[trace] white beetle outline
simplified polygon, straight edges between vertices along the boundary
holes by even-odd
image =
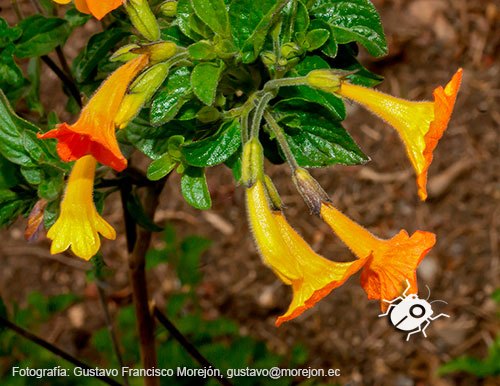
[[[420,332],[427,338],[425,331],[432,321],[442,316],[451,317],[447,314],[441,313],[434,317],[430,316],[434,313],[430,304],[437,301],[446,302],[442,300],[435,300],[429,303],[427,300],[430,296],[430,290],[427,299],[420,299],[417,294],[405,295],[411,286],[407,278],[406,282],[408,285],[402,295],[390,301],[383,299],[382,300],[390,305],[386,312],[378,316],[380,317],[385,316],[392,312],[389,318],[392,324],[398,329],[404,331],[411,331],[407,336],[406,341],[409,341],[410,335]],[[422,314],[416,316],[413,312],[413,308],[418,308]],[[398,316],[402,316],[402,319],[394,321],[393,319]],[[404,326],[399,326],[409,318],[410,318]],[[397,304],[392,304],[400,299],[402,301]],[[421,327],[425,322],[425,327]]]

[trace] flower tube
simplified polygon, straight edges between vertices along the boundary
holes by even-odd
[[[52,254],[60,253],[66,250],[70,247],[74,254],[86,260],[88,260],[97,253],[100,247],[100,239],[98,233],[102,234],[103,237],[114,240],[116,236],[115,230],[97,213],[92,197],[95,171],[97,163],[96,159],[92,155],[88,155],[81,158],[75,163],[66,187],[65,195],[61,203],[61,207],[60,216],[47,233],[47,237],[52,240],[51,251]]]
[[[88,14],[92,14],[96,18],[100,20],[107,14],[117,8],[124,3],[124,0],[74,0],[74,4],[78,11]],[[67,4],[71,2],[71,0],[52,0],[59,4]]]
[[[401,295],[407,286],[406,279],[410,284],[410,293],[417,293],[416,268],[436,242],[435,234],[429,232],[417,231],[410,237],[406,231],[402,230],[395,236],[388,240],[383,240],[376,237],[333,207],[330,202],[323,202],[321,206],[321,216],[352,251],[359,258],[368,258],[361,275],[361,284],[367,293],[369,299],[376,299],[380,301],[382,311],[387,310],[388,304],[382,300],[390,301]]]
[[[149,62],[148,55],[141,55],[120,67],[105,81],[83,109],[77,122],[72,125],[65,123],[60,124],[54,129],[46,133],[38,134],[38,138],[58,138],[57,150],[60,157],[63,161],[71,161],[76,160],[91,153],[100,163],[111,167],[118,171],[125,170],[128,161],[121,153],[115,135],[115,119],[128,86],[134,78]]]

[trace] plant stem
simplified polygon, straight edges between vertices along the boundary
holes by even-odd
[[[279,88],[285,86],[290,86],[305,85],[307,84],[306,77],[296,77],[292,78],[283,78],[273,79],[266,82],[263,88],[263,91],[267,91],[273,89]]]
[[[1,325],[13,331],[17,334],[27,339],[51,352],[74,365],[83,369],[90,369],[94,370],[94,368],[89,366],[75,358],[69,354],[53,345],[45,340],[35,335],[21,327],[17,325],[2,317],[0,317],[0,325]],[[94,376],[109,385],[116,386],[120,386],[120,383],[107,376]]]
[[[105,318],[105,321],[111,338],[113,349],[117,359],[120,368],[123,368],[124,366],[119,346],[118,341],[115,334],[113,324],[112,324],[108,308],[104,291],[102,287],[104,283],[101,279],[96,279],[99,297]],[[129,386],[128,378],[126,373],[122,373],[123,381],[125,386]]]
[[[176,339],[179,343],[186,351],[191,357],[199,363],[201,367],[207,368],[211,367],[214,369],[218,369],[210,363],[198,350],[194,345],[190,343],[187,339],[172,323],[167,317],[167,316],[163,314],[159,308],[155,306],[153,313],[157,320],[167,329],[174,339]],[[217,375],[212,376],[223,386],[231,386],[232,384],[224,378]]]
[[[82,102],[79,90],[71,79],[69,79],[67,75],[53,62],[51,58],[46,55],[41,56],[41,58],[48,66],[59,78],[68,89],[72,96],[76,101],[80,108],[82,107]]]
[[[13,7],[15,13],[18,19],[20,20],[24,19],[24,17],[19,7],[17,0],[11,0],[11,4]]]
[[[299,166],[296,161],[285,137],[282,129],[268,110],[265,110],[264,115],[265,119],[275,136],[282,150],[293,173],[299,168]]]
[[[263,114],[266,107],[270,100],[274,98],[274,94],[270,92],[266,92],[259,100],[257,103],[257,106],[254,113],[252,121],[250,138],[254,138],[258,137],[260,126],[262,119]]]
[[[150,244],[152,233],[144,228],[138,228],[135,242],[129,241],[129,234],[127,231],[127,242],[129,250],[128,260],[129,270],[129,276],[132,289],[138,332],[142,365],[143,369],[150,369],[157,366],[157,361],[155,348],[154,331],[155,323],[149,305],[145,267],[145,257]],[[159,196],[165,184],[166,178],[154,185],[145,187],[146,193],[143,202],[144,213],[152,219],[158,204]],[[125,198],[123,194],[127,190],[122,190],[122,202],[123,206],[126,229],[137,228],[127,209]],[[159,386],[159,381],[158,377],[145,377],[144,381],[146,386]]]

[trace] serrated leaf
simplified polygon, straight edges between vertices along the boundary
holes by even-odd
[[[204,103],[207,105],[212,105],[215,100],[216,91],[224,66],[222,62],[218,65],[213,63],[200,63],[196,65],[191,74],[191,83],[194,94]]]
[[[198,41],[204,38],[208,38],[212,35],[211,31],[208,27],[195,13],[192,5],[191,0],[179,0],[177,4],[177,22],[179,27],[184,34],[188,37],[194,41]]]
[[[232,121],[224,122],[217,133],[210,137],[182,146],[182,152],[187,162],[191,165],[201,167],[215,166],[225,161],[240,147],[241,141],[241,128],[238,118]]]
[[[296,87],[284,87],[280,89],[280,95],[286,98],[299,98],[307,101],[316,103],[328,108],[331,112],[335,114],[336,119],[341,120],[345,119],[346,113],[344,102],[338,97],[332,94],[305,86],[298,86]],[[291,77],[298,76],[306,76],[311,70],[330,68],[327,62],[318,56],[307,56],[304,60],[297,65],[294,70],[291,71],[286,75]]]
[[[76,79],[80,82],[85,81],[92,72],[98,65],[99,63],[113,47],[130,33],[120,28],[109,28],[103,32],[93,35],[89,40],[86,47],[79,58],[74,69]]]
[[[229,11],[229,16],[231,32],[235,44],[239,51],[239,55],[244,63],[251,63],[257,58],[261,50],[268,32],[274,22],[279,18],[281,10],[285,7],[290,0],[238,0],[231,3]]]
[[[379,16],[376,9],[370,1],[366,0],[317,0],[311,8],[311,14],[317,18],[326,21],[332,28],[335,39],[340,45],[354,41],[359,43],[365,47],[372,56],[379,57],[387,55],[387,44]]]
[[[280,124],[285,127],[285,136],[292,152],[301,167],[323,167],[336,164],[355,165],[364,163],[369,160],[358,147],[347,132],[328,110],[319,108],[311,104],[305,103],[298,99],[288,99],[280,102],[273,107],[281,115]]]
[[[15,55],[19,58],[24,58],[41,56],[50,53],[58,46],[64,43],[68,36],[70,31],[69,24],[66,20],[54,17],[46,17],[38,14],[34,14],[19,22],[18,26],[22,29],[23,32],[19,41],[16,42],[16,46]]]
[[[224,0],[213,0],[209,1],[203,0],[191,0],[194,11],[196,14],[205,24],[209,26],[212,31],[224,37],[229,37],[229,19]]]
[[[209,209],[211,206],[211,199],[206,180],[204,168],[190,167],[186,168],[181,179],[181,185],[182,193],[185,199],[189,204],[198,209]]]
[[[150,121],[152,125],[157,126],[168,122],[173,119],[181,107],[189,98],[189,90],[191,86],[190,79],[190,69],[187,67],[182,67],[177,69],[169,76],[166,87],[161,91],[157,95],[152,102],[150,112]]]
[[[172,159],[168,153],[166,153],[158,159],[153,161],[148,168],[147,172],[147,176],[149,179],[154,181],[159,180],[168,174],[174,169],[178,162]]]

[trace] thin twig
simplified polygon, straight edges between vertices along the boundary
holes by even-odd
[[[16,15],[19,20],[23,20],[24,18],[24,17],[21,10],[20,9],[17,0],[11,0],[11,4],[13,7],[14,11]]]
[[[214,369],[218,369],[208,361],[198,350],[193,344],[189,342],[185,336],[176,328],[167,317],[167,316],[163,314],[159,308],[155,306],[153,313],[157,320],[167,329],[174,339],[178,341],[180,345],[184,348],[189,355],[200,364],[201,367],[206,368],[212,367]],[[229,386],[233,385],[229,381],[222,377],[217,375],[212,375],[221,385],[225,386]]]
[[[53,345],[45,340],[35,335],[21,327],[17,325],[2,317],[0,317],[0,325],[1,325],[13,331],[19,335],[48,350],[56,355],[78,367],[89,370],[95,370],[94,368],[89,366],[75,358],[69,354]],[[116,386],[120,386],[120,383],[107,376],[97,376],[96,374],[95,378],[97,378],[109,385]]]
[[[72,96],[76,101],[80,108],[82,107],[82,102],[79,90],[76,86],[60,68],[55,64],[51,58],[44,54],[41,58],[48,66],[59,78],[68,89]]]
[[[264,117],[276,138],[281,148],[292,171],[295,172],[299,167],[295,158],[287,142],[282,129],[268,110],[265,110]]]
[[[96,280],[99,297],[105,318],[105,321],[111,338],[113,349],[120,367],[120,368],[124,368],[124,363],[121,354],[119,346],[118,341],[115,334],[113,325],[112,323],[107,305],[106,298],[102,285],[105,284],[101,280],[97,279]],[[125,386],[129,386],[128,378],[125,371],[122,375],[123,377],[123,381]]]
[[[270,92],[266,92],[258,101],[259,102],[255,101],[256,107],[253,117],[251,127],[251,138],[258,137],[258,135],[263,114],[266,107],[269,102],[274,96],[274,94]]]

